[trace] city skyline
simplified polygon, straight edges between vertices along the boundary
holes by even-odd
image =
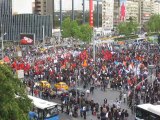
[[[33,13],[33,2],[35,2],[35,0],[12,0],[13,4],[12,2],[12,6],[13,14],[29,14]],[[62,0],[62,10],[72,10],[72,0],[68,1],[66,5],[66,3],[65,0]],[[83,9],[82,5],[82,1],[84,0],[74,0],[74,10],[81,10]],[[55,0],[55,11],[59,11],[60,7],[60,3],[59,1],[61,0]],[[86,0],[85,3],[85,10],[89,10],[89,0]],[[94,4],[97,4],[95,3],[97,2],[93,1]],[[101,4],[100,2],[99,4]]]

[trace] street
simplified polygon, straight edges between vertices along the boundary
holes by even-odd
[[[93,96],[92,94],[90,94],[90,98],[96,102],[94,103],[99,103],[99,105],[102,105],[103,103],[103,101],[106,97],[107,99],[109,104],[111,107],[116,100],[116,97],[118,100],[119,96],[119,91],[111,90],[112,89],[107,89],[105,92],[103,91],[99,88],[95,89]],[[62,114],[60,114],[60,120],[84,120],[84,119],[80,117],[80,112],[79,114],[78,112],[79,116],[78,118],[71,117],[64,113]],[[122,109],[127,109],[128,113],[129,113],[129,117],[128,120],[134,120],[134,116],[135,115],[131,114],[131,111],[128,107],[126,103],[124,105],[123,100],[120,106]],[[92,112],[90,110],[87,114],[87,116],[86,120],[98,120],[97,117],[98,116],[94,116],[90,113]],[[54,102],[58,102],[57,100]]]

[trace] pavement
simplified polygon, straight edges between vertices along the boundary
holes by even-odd
[[[98,88],[94,90],[94,94],[89,96],[91,100],[92,99],[95,101],[93,102],[98,102],[100,106],[101,105],[103,104],[103,101],[106,97],[107,99],[109,104],[112,105],[113,105],[113,104],[116,100],[116,98],[119,98],[119,91],[116,91],[111,89],[107,89],[105,92],[103,91],[99,88]],[[71,117],[64,113],[62,113],[64,114],[60,113],[60,120],[83,120],[85,119],[81,118],[79,113],[78,112],[79,116],[78,118]],[[129,117],[128,120],[134,120],[134,116],[135,115],[131,114],[131,111],[128,107],[126,103],[121,102],[121,105],[120,105],[122,109],[127,109],[128,113],[129,113]],[[86,120],[98,120],[97,117],[92,115],[90,111],[89,113],[88,111]],[[53,102],[58,102],[57,100]]]

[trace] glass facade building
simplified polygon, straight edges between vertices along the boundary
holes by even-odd
[[[4,39],[9,40],[13,39],[12,38],[11,35],[12,31],[13,31],[11,27],[12,25],[12,0],[0,0],[0,31],[2,36],[4,33],[8,33],[4,36]]]
[[[44,33],[45,37],[51,37],[52,35],[52,17],[49,15],[45,15],[27,14],[22,14],[12,15],[12,0],[0,0],[0,23],[1,25],[0,30],[1,34],[8,33],[4,36],[4,40],[20,40],[20,34],[22,33],[26,33],[35,34],[35,39],[38,40],[42,40],[43,38],[43,27],[41,26],[44,26]]]
[[[36,41],[37,40],[42,40],[43,38],[43,25],[44,27],[44,33],[45,37],[51,37],[52,35],[52,20],[51,16],[47,15],[46,16],[44,15],[28,14],[17,14],[19,15],[14,15],[13,18],[13,22],[12,27],[13,25],[14,30],[12,34],[13,39],[15,40],[20,39],[19,36],[20,38],[20,33],[28,33],[35,34]]]

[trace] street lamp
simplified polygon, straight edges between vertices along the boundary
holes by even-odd
[[[43,47],[45,47],[45,29],[43,24],[42,28],[43,32]]]
[[[77,82],[78,70],[76,68],[75,72],[76,80],[76,103],[78,101],[78,97],[77,90]]]
[[[61,36],[62,36],[61,33],[63,30],[60,29],[59,35],[58,44],[60,44]]]
[[[154,80],[153,78],[156,76],[154,76],[155,66],[153,65],[148,65],[149,74],[150,76],[150,80],[149,80],[151,84],[152,82],[153,84]]]
[[[4,46],[3,42],[4,40],[4,36],[8,33],[3,33],[5,34],[1,35],[2,44],[1,49],[2,47],[2,61],[4,57],[4,51],[3,53]]]
[[[95,35],[96,31],[93,30],[93,57],[94,65],[95,67],[95,61],[96,63],[95,59],[96,55],[95,57]]]

